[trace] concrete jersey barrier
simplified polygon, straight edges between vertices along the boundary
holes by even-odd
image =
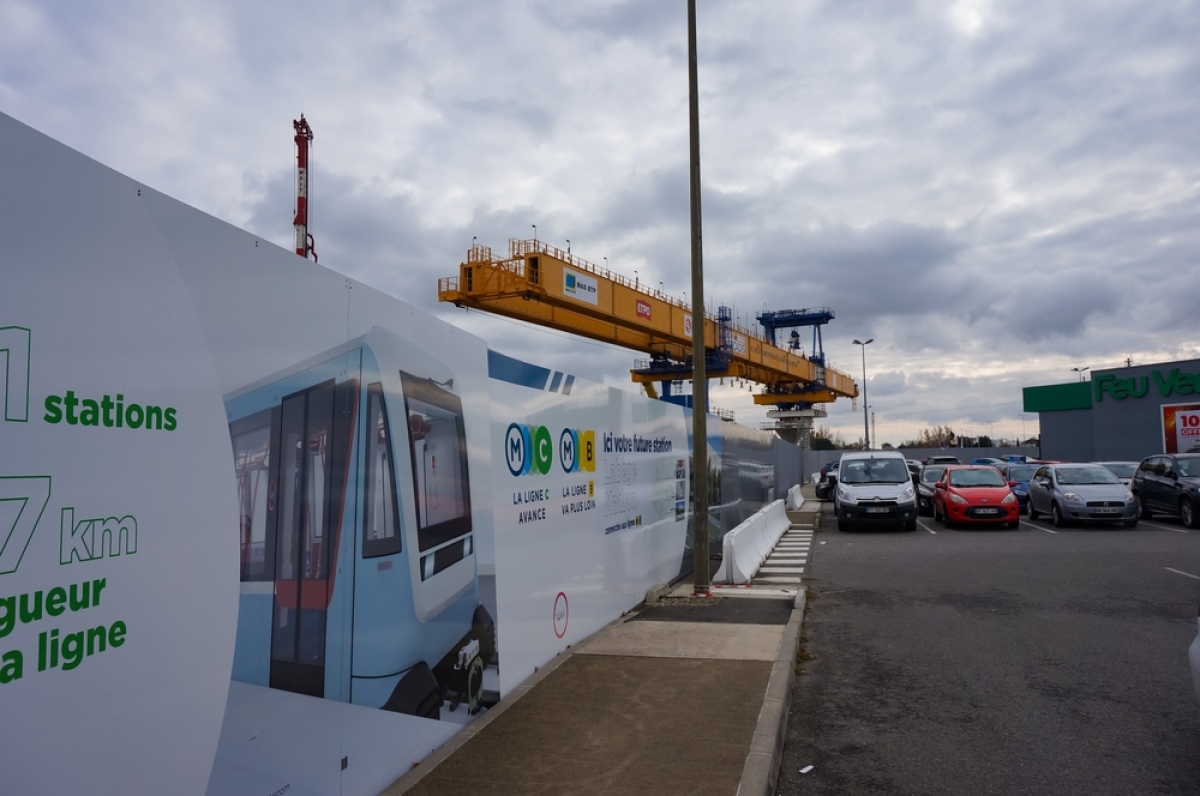
[[[785,512],[785,500],[777,500],[767,505],[724,536],[722,564],[713,578],[715,583],[748,584],[790,524]],[[789,501],[792,494],[789,489]]]
[[[805,501],[800,484],[796,484],[789,489],[787,493],[785,509],[793,511],[800,509],[803,505]]]

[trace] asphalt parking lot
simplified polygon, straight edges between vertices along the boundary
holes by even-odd
[[[802,794],[1192,794],[1200,792],[1200,712],[1191,685],[1186,649],[1195,635],[1200,589],[1200,534],[1164,515],[1127,529],[1119,525],[1055,527],[1047,521],[1022,518],[1019,528],[947,528],[923,516],[916,531],[864,530],[842,533],[826,515],[805,574],[809,604],[777,794]]]
[[[1124,529],[1119,522],[1105,523],[1074,524],[1063,528],[1056,528],[1048,517],[1040,517],[1035,520],[1030,519],[1027,514],[1022,514],[1019,530],[1034,530],[1054,534],[1062,533],[1120,531],[1136,533],[1139,529],[1172,532],[1184,534],[1195,533],[1182,526],[1177,518],[1164,515],[1157,515],[1151,520],[1140,519],[1137,527]],[[944,524],[937,522],[931,517],[919,517],[918,522],[918,529],[930,534],[962,532],[1014,532],[1001,526],[994,527],[982,525],[960,525],[948,530]]]

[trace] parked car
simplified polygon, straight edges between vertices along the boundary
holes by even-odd
[[[839,530],[844,531],[861,524],[901,523],[909,531],[916,529],[916,507],[913,487],[904,458],[900,453],[887,451],[871,452],[842,454],[834,500]]]
[[[916,493],[918,514],[927,516],[933,514],[933,497],[936,483],[941,479],[948,465],[942,464],[929,464],[922,467],[916,486]]]
[[[1197,635],[1189,647],[1189,660],[1193,684],[1194,689],[1198,703],[1200,703],[1200,609],[1198,609],[1197,623],[1198,629]]]
[[[836,461],[827,463],[820,471],[820,478],[815,487],[815,494],[818,499],[824,500],[828,500],[832,499],[837,482],[837,473],[840,462]]]
[[[1131,485],[1132,476],[1139,466],[1139,462],[1119,461],[1094,462],[1106,468],[1116,476],[1121,482],[1127,486]]]
[[[1020,511],[1019,504],[1008,483],[995,467],[983,465],[947,466],[943,477],[935,485],[933,501],[934,518],[950,527],[957,523],[994,525],[1004,523],[1010,528],[1018,528]]]
[[[923,464],[920,460],[912,459],[906,459],[906,463],[914,483],[915,485],[917,482],[920,470]]]
[[[1137,526],[1139,511],[1138,499],[1111,471],[1096,464],[1077,464],[1062,463],[1040,465],[1029,484],[1029,517],[1036,520],[1042,513],[1049,514],[1055,526],[1061,527],[1072,521],[1089,522],[1121,522],[1127,527]]]
[[[1028,510],[1028,488],[1029,482],[1038,468],[1039,464],[1027,463],[1011,463],[1006,465],[1001,469],[1001,473],[1010,484],[1012,490],[1018,501],[1022,513]]]
[[[960,460],[955,456],[949,455],[936,455],[928,457],[924,460],[925,464],[961,464]]]
[[[978,465],[992,466],[998,469],[1002,467],[1005,463],[1003,460],[993,457],[980,457],[972,460],[971,464]]]
[[[1149,519],[1153,512],[1178,514],[1184,525],[1190,528],[1200,528],[1200,454],[1161,454],[1145,458],[1139,465],[1132,478],[1131,489],[1141,503],[1141,517]]]

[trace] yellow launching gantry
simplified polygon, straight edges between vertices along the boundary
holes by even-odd
[[[497,259],[488,246],[472,245],[457,277],[439,278],[438,299],[641,351],[652,356],[631,371],[633,381],[647,386],[647,392],[655,396],[653,382],[664,382],[664,396],[669,399],[671,382],[691,378],[692,308],[680,300],[599,267],[541,241],[510,239],[507,259]],[[707,374],[711,378],[737,378],[762,384],[766,391],[754,395],[754,403],[784,410],[802,409],[859,394],[851,376],[824,366],[824,355],[819,350],[819,325],[833,318],[831,310],[792,310],[758,315],[767,335],[733,324],[729,309],[721,306],[717,315],[704,314]],[[793,347],[781,348],[774,344],[775,329],[814,325],[814,356],[805,356],[795,346],[799,335],[792,331]]]

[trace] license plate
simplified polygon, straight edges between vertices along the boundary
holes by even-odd
[[[976,514],[987,514],[989,515],[994,514],[998,514],[999,510],[995,508],[981,508],[976,510]]]
[[[1093,509],[1093,513],[1106,514],[1115,514],[1120,512],[1119,508],[1105,507],[1103,508],[1099,508]]]
[[[889,509],[885,507],[869,507],[865,509],[865,513],[871,513],[875,514],[888,513]]]

